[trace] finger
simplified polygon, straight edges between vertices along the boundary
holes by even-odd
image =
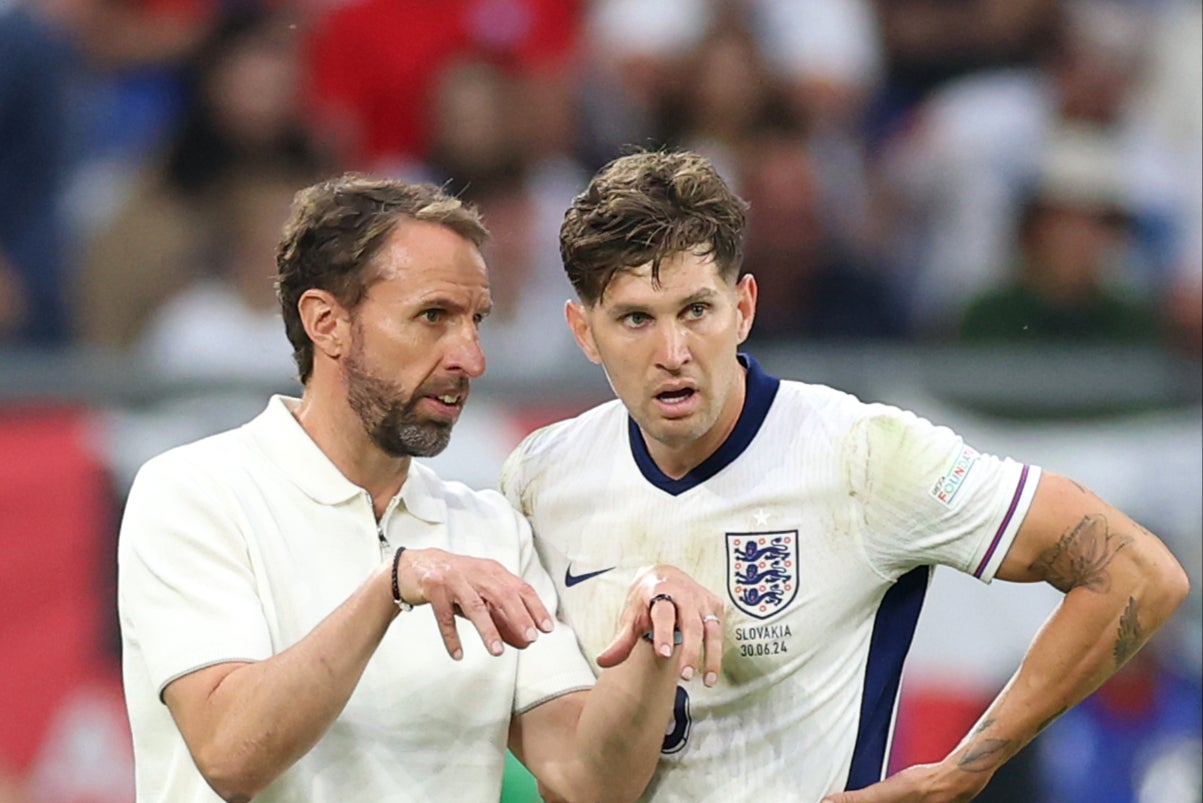
[[[617,665],[628,658],[635,646],[646,631],[646,625],[639,622],[646,614],[646,606],[640,597],[630,595],[621,614],[615,638],[608,647],[597,656],[597,663],[603,668]]]
[[[457,605],[462,616],[470,621],[478,632],[486,649],[493,655],[500,655],[504,649],[501,637],[488,606],[483,598],[469,584],[465,582],[460,584],[455,595]]]
[[[596,657],[597,664],[603,668],[607,668],[618,665],[628,658],[640,638],[640,634],[628,627],[620,631],[611,644]]]
[[[527,584],[506,573],[501,581],[490,583],[485,589],[477,588],[480,594],[488,604],[490,617],[497,626],[504,642],[518,648],[524,648],[534,641],[538,635],[535,622],[528,608],[529,603],[523,593],[525,588],[533,592]]]
[[[446,595],[440,592],[427,597],[428,601],[433,609],[437,625],[449,655],[456,661],[461,660],[463,656],[462,645],[459,638],[455,620],[455,613],[452,605]]]
[[[664,658],[672,655],[675,638],[677,611],[675,603],[667,596],[651,603],[650,614],[652,622],[653,641],[656,653]]]
[[[683,680],[688,681],[692,679],[698,670],[703,646],[704,629],[700,612],[683,610],[679,614],[676,626],[681,631],[680,675]]]
[[[537,636],[537,632],[530,621],[520,622],[511,621],[505,609],[490,601],[485,597],[491,619],[497,628],[503,642],[520,649],[524,649],[532,643]]]
[[[554,628],[554,619],[533,587],[523,582],[520,591],[520,595],[527,612],[539,629],[546,633],[552,632]]]
[[[704,643],[705,659],[703,682],[708,687],[714,686],[717,682],[721,670],[722,652],[722,645],[724,634],[724,627],[721,619],[716,613],[703,618],[702,624],[704,631]]]

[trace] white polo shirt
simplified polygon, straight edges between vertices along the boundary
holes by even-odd
[[[902,669],[934,564],[946,565],[990,582],[1018,531],[1040,478],[1039,468],[976,452],[953,432],[892,406],[867,404],[831,388],[772,378],[747,356],[747,399],[734,430],[712,456],[679,480],[663,475],[621,401],[611,401],[530,435],[505,463],[501,485],[533,525],[536,547],[557,585],[563,614],[591,656],[611,640],[630,582],[642,564],[675,564],[725,601],[722,675],[713,689],[696,682],[679,685],[673,723],[663,742],[661,761],[644,799],[674,803],[728,803],[732,801],[817,801],[830,792],[862,788],[880,779],[886,766]]]
[[[123,678],[133,735],[138,799],[174,802],[219,800],[198,772],[160,694],[169,681],[217,662],[265,660],[297,642],[364,582],[395,547],[433,548],[494,559],[533,585],[551,612],[556,608],[555,590],[533,549],[528,525],[500,495],[445,481],[415,461],[378,527],[367,492],[345,479],[290,414],[297,401],[275,396],[261,415],[239,428],[172,450],[147,462],[135,478],[124,514],[118,549],[118,603],[123,643]],[[465,657],[457,663],[446,654],[430,606],[422,606],[395,619],[343,711],[321,740],[262,794],[257,801],[496,801],[500,793],[510,717],[556,696],[593,685],[593,676],[571,630],[562,624],[528,648],[490,657],[471,623],[459,622]]]

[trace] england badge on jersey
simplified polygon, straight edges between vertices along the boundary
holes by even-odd
[[[733,533],[726,533],[727,561],[727,585],[730,598],[741,611],[760,619],[767,619],[786,608],[797,594],[798,539],[796,530],[788,531]]]

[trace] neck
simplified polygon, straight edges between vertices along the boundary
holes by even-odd
[[[333,393],[325,391],[324,385],[311,376],[294,415],[304,430],[346,478],[366,491],[372,500],[374,512],[378,520],[382,516],[390,501],[399,491],[407,477],[410,457],[394,457],[383,452],[368,436],[358,418],[347,402],[345,393]]]

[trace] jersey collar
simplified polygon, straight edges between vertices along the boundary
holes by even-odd
[[[364,494],[364,489],[348,480],[303,429],[292,413],[300,400],[282,395],[273,395],[263,412],[247,425],[257,445],[287,478],[315,502],[325,505],[341,504]],[[430,470],[411,461],[406,480],[398,494],[406,510],[423,520],[435,523],[444,521],[446,517],[445,504],[432,486],[437,480]]]
[[[752,356],[741,353],[737,357],[746,369],[746,394],[743,408],[733,430],[715,452],[679,480],[671,478],[662,472],[651,457],[641,431],[635,421],[628,416],[628,435],[633,458],[647,481],[671,495],[678,495],[704,482],[730,464],[744,452],[758,432],[771,407],[779,386],[779,379],[766,374]]]

